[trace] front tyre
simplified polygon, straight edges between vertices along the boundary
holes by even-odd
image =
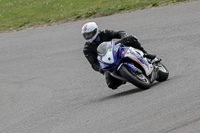
[[[123,77],[129,82],[138,87],[139,87],[139,88],[144,90],[149,88],[151,84],[150,83],[150,82],[146,76],[144,74],[140,73],[134,73],[128,66],[122,65],[120,69],[119,68],[119,72],[121,75]]]

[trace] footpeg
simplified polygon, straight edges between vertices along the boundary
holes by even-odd
[[[159,62],[163,59],[156,58],[154,58],[151,63],[153,63],[151,64]]]

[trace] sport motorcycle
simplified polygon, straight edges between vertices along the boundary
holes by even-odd
[[[99,45],[97,49],[98,54],[97,58],[100,64],[101,69],[105,72],[109,72],[112,76],[120,80],[127,82],[129,82],[139,88],[144,90],[150,88],[151,84],[155,81],[159,81],[160,82],[168,80],[169,72],[165,66],[161,63],[161,59],[157,58],[157,57],[153,59],[148,59],[142,51],[138,49],[132,47],[128,47],[120,44],[121,45],[115,45],[115,41],[111,41],[109,42],[104,42]]]

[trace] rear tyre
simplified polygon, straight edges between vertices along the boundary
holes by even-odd
[[[144,90],[149,88],[150,86],[150,82],[149,80],[144,74],[140,73],[134,73],[128,66],[122,65],[120,69],[119,68],[119,72],[121,75],[123,77],[129,82],[138,87],[139,87],[139,88]]]
[[[156,80],[160,82],[165,81],[167,80],[169,76],[169,72],[165,66],[161,63],[159,61],[158,66],[159,71],[158,74],[158,78]]]

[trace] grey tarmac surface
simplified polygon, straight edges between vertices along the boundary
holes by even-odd
[[[200,26],[200,1],[185,3],[133,12],[94,19],[63,24],[60,25],[0,35],[0,133],[199,133],[200,131]],[[82,50],[84,42],[80,30],[83,24],[89,21],[95,21],[101,29],[125,30],[129,34],[135,34],[147,51],[157,54],[163,61],[170,72],[169,80],[165,82],[159,83],[155,82],[150,89],[143,91],[128,83],[120,87],[116,90],[111,90],[107,87],[104,77],[100,74],[92,70],[89,64],[83,55]]]

